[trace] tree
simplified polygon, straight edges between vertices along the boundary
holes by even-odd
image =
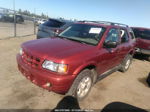
[[[42,18],[46,19],[49,18],[48,15],[47,15],[42,12],[41,15],[36,14],[29,12],[31,11],[19,9],[18,12],[19,14],[29,16],[31,17]]]
[[[18,12],[20,14],[22,14],[22,10],[20,8]]]

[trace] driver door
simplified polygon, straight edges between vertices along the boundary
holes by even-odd
[[[119,34],[119,30],[116,28],[111,28],[108,33],[106,37],[103,45],[103,48],[100,49],[99,61],[98,62],[99,73],[101,74],[109,70],[118,65],[119,65],[118,54],[118,47],[114,48],[109,48],[105,47],[105,46],[104,44],[108,42],[109,41],[114,41],[119,43],[119,37],[120,39]]]

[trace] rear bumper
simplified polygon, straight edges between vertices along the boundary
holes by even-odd
[[[38,31],[37,35],[37,39],[46,38],[50,37],[49,34],[41,31]]]
[[[53,91],[54,92],[63,94],[67,92],[69,89],[75,77],[74,75],[59,75],[53,72],[48,71],[41,68],[41,69],[32,68],[28,65],[24,63],[20,55],[18,53],[17,58],[18,68],[21,73],[29,80],[33,83],[41,87],[50,91]],[[47,85],[49,82],[50,86]]]
[[[37,35],[37,39],[44,38],[53,37],[54,36],[53,32],[49,33],[51,32],[47,33],[49,32],[38,31]]]
[[[148,55],[150,55],[150,50],[143,49],[139,48],[136,48],[136,53],[140,53]]]

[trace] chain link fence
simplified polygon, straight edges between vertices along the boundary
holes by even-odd
[[[26,16],[28,15],[23,15],[16,11],[4,8],[0,8],[0,39],[3,39],[13,37],[20,37],[25,36],[32,35],[36,34],[37,27],[35,22],[35,18],[34,17]]]

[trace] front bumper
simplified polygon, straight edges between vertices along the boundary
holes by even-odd
[[[63,94],[67,92],[69,89],[75,78],[75,76],[73,75],[59,75],[53,72],[52,72],[42,69],[33,68],[28,65],[25,63],[23,61],[20,55],[18,53],[17,58],[18,68],[21,73],[29,80],[33,83],[41,87],[50,91],[53,91],[54,92]]]
[[[136,53],[140,53],[148,55],[150,55],[150,50],[143,49],[139,48],[136,48]]]

